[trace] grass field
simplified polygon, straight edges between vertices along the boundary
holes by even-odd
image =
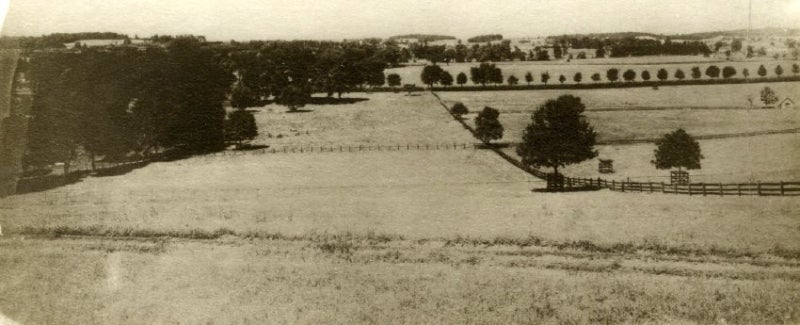
[[[796,199],[784,197],[697,197],[609,192],[540,193],[544,184],[502,160],[489,150],[457,150],[204,156],[169,162],[158,162],[119,176],[93,177],[53,190],[0,199],[0,222],[4,236],[0,238],[0,314],[22,323],[282,323],[319,324],[449,323],[502,324],[517,323],[572,324],[625,323],[731,324],[800,322],[800,219]],[[343,142],[354,143],[386,141],[423,142],[443,136],[450,141],[470,141],[467,131],[452,120],[431,95],[378,94],[359,104],[313,107],[313,112],[288,114],[277,108],[264,108],[256,115],[261,126],[316,130],[297,143]],[[371,110],[387,111],[385,119]]]
[[[760,101],[760,91],[766,86],[772,88],[781,99],[785,97],[800,98],[800,82],[783,82],[781,83],[770,83],[661,87],[657,90],[646,88],[571,90],[566,89],[562,90],[512,91],[492,92],[442,92],[438,95],[449,104],[460,100],[471,110],[476,111],[481,109],[485,106],[491,106],[503,112],[532,112],[548,99],[553,99],[564,94],[570,94],[581,98],[588,110],[603,109],[679,108],[702,107],[721,108],[748,107],[748,97],[752,97],[754,106],[759,108],[763,105]]]
[[[408,96],[402,93],[346,94],[344,100],[362,100],[352,104],[318,105],[308,105],[302,108],[313,112],[288,113],[286,107],[273,104],[253,109],[261,133],[254,143],[280,146],[285,145],[325,145],[378,144],[382,145],[416,143],[468,143],[473,141],[468,132],[458,132],[460,125],[448,117],[438,105],[436,99],[431,96]]]
[[[464,117],[472,124],[478,110],[485,106],[491,106],[501,111],[500,120],[505,129],[503,141],[520,142],[525,127],[531,123],[531,113],[546,100],[566,93],[581,97],[587,108],[586,115],[598,134],[598,141],[613,141],[657,138],[681,127],[694,136],[729,134],[800,128],[800,110],[750,109],[702,109],[707,108],[724,108],[726,104],[735,105],[735,97],[744,97],[751,92],[757,93],[763,84],[746,85],[719,85],[688,87],[663,87],[657,91],[649,89],[624,89],[609,91],[582,90],[576,91],[513,91],[504,96],[503,92],[443,92],[439,94],[448,106],[461,101],[474,112]],[[800,167],[796,158],[799,154],[800,140],[796,134],[700,141],[705,157],[702,170],[693,172],[695,182],[791,181],[799,179]],[[650,162],[653,158],[654,143],[630,145],[598,145],[599,158],[615,160],[616,175],[600,175],[597,170],[598,160],[594,159],[565,169],[566,174],[573,176],[662,181],[668,173],[656,170]],[[800,83],[779,83],[768,85],[780,93],[800,94]]]
[[[702,79],[710,78],[705,75],[705,69],[711,65],[716,65],[721,69],[726,66],[732,66],[736,68],[737,72],[736,78],[743,78],[742,69],[747,68],[750,74],[750,78],[758,77],[757,72],[760,65],[764,65],[768,72],[767,76],[775,76],[774,70],[777,65],[781,65],[784,71],[784,76],[791,75],[791,66],[798,61],[781,60],[712,62],[702,58],[692,58],[690,63],[683,60],[677,60],[673,57],[660,58],[654,57],[640,58],[576,60],[569,63],[559,62],[506,62],[494,63],[501,69],[505,80],[512,74],[518,78],[520,86],[526,84],[524,77],[527,72],[531,72],[536,80],[531,84],[542,84],[540,77],[542,73],[548,72],[551,78],[547,84],[559,84],[559,75],[563,74],[568,80],[563,84],[574,84],[573,77],[579,71],[583,76],[582,83],[595,83],[590,78],[592,74],[599,73],[602,77],[600,82],[609,82],[606,78],[606,70],[613,68],[619,69],[620,83],[622,79],[622,73],[628,69],[633,69],[637,74],[636,80],[641,81],[641,71],[646,70],[650,72],[651,80],[657,80],[656,74],[659,69],[664,68],[669,72],[669,80],[674,80],[674,74],[677,69],[683,70],[687,80],[691,78],[691,69],[696,66],[700,68],[703,73]],[[423,66],[408,66],[399,68],[387,69],[385,74],[397,73],[405,83],[423,85],[420,77]],[[449,65],[440,64],[444,70],[450,72],[454,78],[458,74],[463,72],[469,77],[471,67],[479,66],[479,63],[454,63]],[[473,84],[470,80],[467,84]]]

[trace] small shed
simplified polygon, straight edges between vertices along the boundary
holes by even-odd
[[[599,159],[599,163],[598,168],[599,172],[604,174],[609,173],[613,173],[615,172],[613,166],[613,160],[609,159]]]
[[[795,104],[793,100],[787,97],[778,103],[777,107],[780,109],[793,109],[795,106]]]

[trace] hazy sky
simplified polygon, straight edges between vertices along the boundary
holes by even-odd
[[[406,33],[432,33],[452,35],[462,38],[489,33],[500,33],[507,37],[529,36],[591,32],[642,31],[661,33],[679,33],[747,28],[748,0],[497,0],[493,1],[449,0],[181,0],[10,0],[2,35],[37,35],[58,32],[111,31],[143,36],[154,34],[191,34],[206,35],[210,40],[287,39],[333,39],[389,36]],[[753,27],[785,27],[800,28],[800,0],[753,0]],[[3,9],[9,0],[0,0],[0,14]]]

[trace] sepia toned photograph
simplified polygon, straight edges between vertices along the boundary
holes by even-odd
[[[0,0],[0,325],[55,324],[643,324],[800,324],[800,0],[510,0],[493,2],[469,0],[292,0]]]

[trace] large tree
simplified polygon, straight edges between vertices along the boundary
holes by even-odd
[[[436,65],[428,65],[423,68],[423,70],[421,74],[421,78],[422,82],[426,84],[432,89],[434,83],[439,83],[444,72],[444,71],[440,66]]]
[[[606,75],[607,79],[612,83],[618,80],[619,78],[619,70],[616,68],[612,68],[608,70],[607,69]]]
[[[711,78],[715,78],[719,77],[720,73],[720,70],[716,65],[712,65],[708,67],[705,72],[706,75]]]
[[[626,81],[630,82],[634,80],[636,76],[636,72],[630,68],[623,73],[623,79]]]
[[[662,68],[657,71],[657,75],[656,75],[659,80],[663,81],[667,80],[669,75],[667,70]]]
[[[456,83],[462,87],[463,87],[463,85],[467,83],[468,79],[466,74],[464,72],[461,72],[457,75],[456,79]]]
[[[558,175],[558,168],[577,163],[596,157],[598,153],[593,149],[596,142],[596,133],[593,129],[584,115],[585,107],[580,98],[570,95],[563,95],[555,99],[549,99],[532,114],[532,121],[524,131],[521,144],[517,148],[517,154],[521,157],[524,164],[537,167],[541,166],[553,168],[556,175]]]
[[[500,69],[493,64],[487,63],[482,63],[477,67],[472,67],[470,70],[470,77],[473,83],[480,84],[484,86],[488,83],[503,83],[502,73]]]
[[[650,162],[655,165],[657,169],[669,169],[674,168],[699,169],[701,168],[700,161],[703,158],[699,144],[687,133],[682,128],[665,135],[656,142],[655,159]]]
[[[401,85],[402,80],[398,73],[392,73],[387,76],[387,82],[390,87],[397,87]]]
[[[645,70],[641,72],[641,77],[643,81],[649,81],[651,78],[650,72],[646,70]]]
[[[475,120],[476,130],[475,128],[476,136],[485,143],[489,143],[490,141],[502,138],[504,129],[498,119],[500,112],[495,109],[487,106],[479,113]]]
[[[453,76],[448,72],[443,70],[439,81],[443,86],[448,87],[452,85],[454,80]]]
[[[308,102],[310,98],[310,93],[307,88],[302,85],[290,85],[282,89],[284,90],[277,96],[276,101],[277,104],[285,106],[292,112],[298,111],[296,110],[305,106]]]
[[[228,118],[225,122],[225,135],[226,141],[235,143],[238,149],[247,141],[253,140],[258,134],[256,122],[252,113],[244,109],[237,109],[228,114]]]
[[[698,67],[692,67],[691,71],[691,75],[693,79],[700,79],[702,76],[701,69]]]
[[[766,77],[767,73],[767,69],[763,66],[765,65],[760,65],[757,71],[757,73],[761,78]]]
[[[731,66],[727,66],[722,69],[722,74],[723,78],[727,79],[732,77],[736,75],[737,72],[735,68]]]

